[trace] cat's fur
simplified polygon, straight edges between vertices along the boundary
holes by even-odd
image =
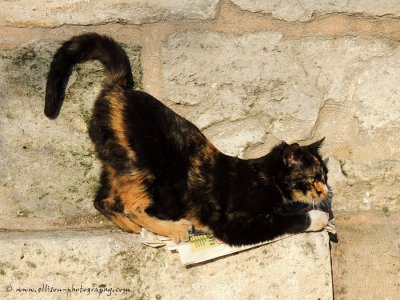
[[[125,231],[138,233],[142,227],[162,235],[170,237],[177,242],[188,239],[188,231],[193,228],[213,232],[217,238],[234,245],[257,243],[283,234],[323,229],[328,220],[327,215],[319,210],[299,213],[285,211],[285,204],[291,201],[320,202],[327,194],[327,170],[318,152],[322,140],[307,146],[282,143],[273,148],[267,155],[257,159],[245,160],[223,154],[205,137],[195,125],[178,115],[147,93],[135,90],[129,60],[124,50],[111,38],[92,33],[73,37],[62,45],[54,56],[47,79],[45,114],[52,119],[57,117],[63,102],[65,88],[74,65],[89,60],[99,60],[105,66],[107,74],[102,90],[95,103],[89,127],[89,133],[102,164],[101,184],[94,201],[95,207]]]

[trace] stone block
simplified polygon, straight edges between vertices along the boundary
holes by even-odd
[[[185,268],[181,263],[178,254],[171,253],[165,249],[154,249],[140,244],[136,235],[112,231],[55,231],[57,232],[0,233],[0,299],[59,299],[69,297],[69,299],[99,299],[100,289],[104,288],[101,296],[113,299],[274,299],[332,299],[332,285],[329,244],[329,239],[326,232],[301,234],[264,246],[206,263]],[[104,290],[106,288],[121,289],[118,291]]]
[[[343,0],[333,0],[314,1],[302,0],[298,1],[292,0],[287,1],[273,0],[272,1],[256,0],[251,1],[245,0],[231,0],[234,4],[238,5],[241,9],[256,13],[271,14],[274,18],[291,22],[301,21],[303,22],[308,21],[317,17],[330,14],[363,15],[369,17],[378,17],[385,16],[400,17],[400,8],[397,2],[392,0],[384,0],[377,2],[373,0],[351,0],[347,1]]]
[[[87,1],[83,0],[73,1],[64,0],[62,1],[52,1],[38,0],[34,1],[24,0],[18,0],[16,1],[4,1],[0,2],[0,25],[23,27],[56,27],[64,25],[92,25],[110,23],[144,24],[167,20],[195,19],[200,20],[211,19],[215,17],[218,0],[187,0],[179,1],[165,0],[161,1],[153,0],[137,0],[131,1],[123,0]]]

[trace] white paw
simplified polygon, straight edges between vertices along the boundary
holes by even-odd
[[[308,213],[310,220],[311,220],[310,225],[306,230],[307,231],[317,231],[321,230],[328,224],[329,218],[329,214],[324,212],[320,210],[312,210],[308,212]]]

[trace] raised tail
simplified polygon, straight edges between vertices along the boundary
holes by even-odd
[[[73,37],[67,41],[58,49],[53,58],[48,75],[47,79],[44,114],[51,119],[57,118],[64,100],[65,90],[67,84],[73,68],[76,64],[90,60],[98,60],[103,64],[107,72],[106,82],[113,85],[117,85],[124,89],[128,88],[132,88],[134,84],[129,59],[126,53],[121,46],[110,37],[99,35],[95,33],[89,33]]]

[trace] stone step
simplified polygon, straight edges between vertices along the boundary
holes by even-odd
[[[114,230],[103,230],[82,231],[4,232],[0,233],[0,299],[80,299],[244,299],[333,299],[329,239],[326,232],[300,234],[263,246],[209,262],[189,267],[182,266],[178,253],[171,253],[165,248],[155,249],[142,245],[138,236]]]

